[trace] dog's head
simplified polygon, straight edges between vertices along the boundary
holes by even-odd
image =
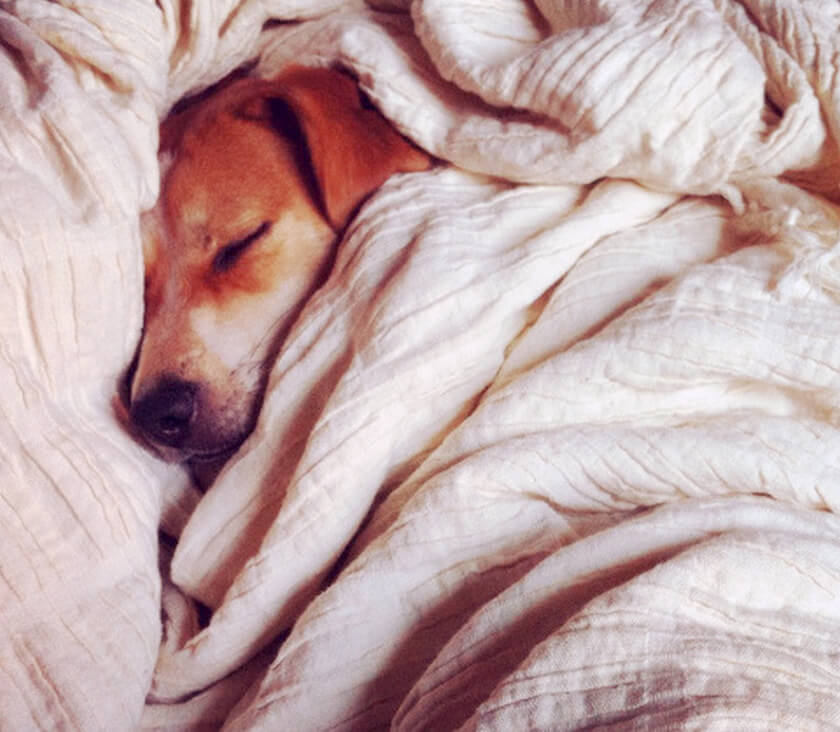
[[[427,169],[430,159],[399,136],[381,115],[364,102],[353,79],[335,70],[293,67],[274,80],[242,79],[169,119],[161,129],[161,194],[155,208],[142,216],[146,278],[144,332],[129,389],[130,421],[167,460],[222,458],[235,450],[253,428],[262,398],[267,368],[306,299],[322,280],[331,261],[337,236],[362,200],[394,172]]]

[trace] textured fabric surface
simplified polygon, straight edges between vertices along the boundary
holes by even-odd
[[[840,268],[837,260],[840,153],[840,10],[819,0],[488,0],[397,0],[83,1],[10,0],[0,4],[0,519],[4,538],[0,552],[0,728],[143,729],[559,729],[591,726],[824,730],[840,725],[840,518]],[[180,468],[160,463],[124,434],[112,398],[141,333],[143,276],[137,217],[157,196],[156,128],[173,103],[250,62],[256,75],[271,76],[290,62],[344,66],[401,131],[441,160],[432,171],[394,177],[366,203],[344,236],[333,272],[304,310],[276,360],[257,429],[203,496]]]

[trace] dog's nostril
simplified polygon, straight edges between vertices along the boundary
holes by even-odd
[[[159,421],[162,428],[171,430],[181,428],[185,422],[189,422],[192,417],[194,409],[194,388],[184,386],[176,389],[172,388],[167,389],[165,395],[166,401],[161,412]]]
[[[196,385],[190,382],[174,379],[164,380],[154,389],[132,405],[130,412],[132,421],[154,441],[173,447],[179,447],[189,437],[196,409]]]

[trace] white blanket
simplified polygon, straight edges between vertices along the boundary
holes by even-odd
[[[840,466],[840,210],[840,39],[838,6],[817,0],[381,0],[371,1],[8,0],[0,4],[0,456],[1,594],[0,728],[145,729],[554,729],[593,726],[825,730],[840,718]],[[347,67],[397,128],[442,161],[431,172],[394,177],[367,203],[346,233],[331,278],[308,304],[277,359],[257,429],[204,496],[179,468],[160,463],[122,432],[111,399],[141,333],[143,280],[137,217],[157,196],[156,125],[173,103],[249,61],[266,77],[290,61]]]

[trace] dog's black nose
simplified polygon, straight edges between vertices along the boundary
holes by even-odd
[[[131,405],[130,416],[133,423],[155,442],[172,447],[180,447],[189,436],[196,411],[197,384],[174,378],[165,378],[153,389]]]

